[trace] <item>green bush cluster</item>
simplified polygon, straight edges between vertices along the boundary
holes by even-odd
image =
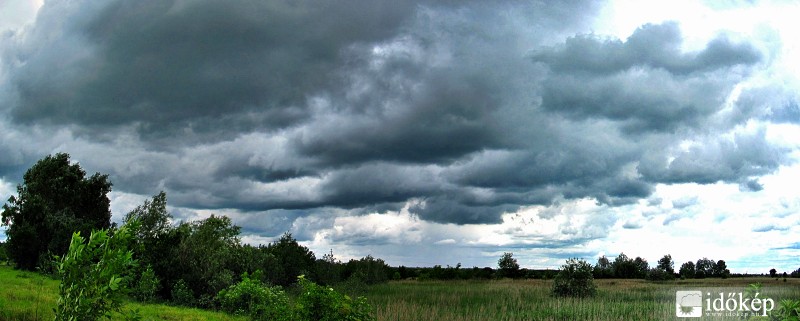
[[[269,287],[245,274],[240,282],[219,292],[216,299],[223,311],[238,315],[249,315],[252,320],[303,321],[364,321],[375,320],[372,309],[363,297],[352,299],[348,296],[340,293],[332,288],[318,285],[301,275],[298,279],[300,293],[294,306],[291,305],[287,295],[279,286]]]
[[[583,260],[574,258],[568,259],[554,279],[552,292],[555,296],[574,297],[588,297],[592,296],[596,293],[596,289],[592,272],[593,268],[590,264]]]
[[[279,287],[270,287],[265,285],[256,279],[252,279],[246,274],[244,274],[241,281],[219,292],[216,298],[222,310],[237,315],[249,315],[254,320],[288,320],[291,315],[288,297],[284,291]]]

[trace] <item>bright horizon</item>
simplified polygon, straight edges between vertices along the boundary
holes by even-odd
[[[792,272],[800,267],[800,194],[794,189],[800,180],[800,60],[800,5],[781,1],[675,2],[621,1],[544,5],[509,2],[442,4],[424,1],[320,4],[300,2],[294,7],[268,1],[225,3],[205,1],[147,4],[119,1],[52,1],[0,2],[0,199],[13,195],[24,171],[45,155],[65,151],[88,172],[110,174],[112,219],[118,222],[125,213],[163,189],[175,220],[195,220],[215,214],[228,216],[242,228],[243,242],[254,244],[274,241],[287,230],[319,256],[330,251],[340,260],[373,255],[393,266],[495,266],[503,252],[513,252],[522,268],[557,268],[569,257],[583,258],[594,265],[599,255],[644,257],[653,267],[664,254],[671,254],[676,266],[705,257],[725,260],[732,273]]]

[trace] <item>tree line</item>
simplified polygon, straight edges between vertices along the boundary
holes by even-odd
[[[202,220],[174,223],[174,219],[167,210],[167,194],[161,192],[126,214],[121,221],[131,235],[130,247],[137,265],[129,279],[133,297],[142,301],[165,301],[182,305],[212,308],[219,304],[217,297],[221,291],[241,282],[245,277],[266,284],[285,287],[296,283],[300,275],[318,284],[328,285],[344,282],[370,284],[388,281],[390,268],[383,260],[370,256],[341,263],[330,253],[318,259],[313,252],[301,244],[288,232],[272,243],[254,246],[240,242],[240,227],[234,225],[229,217],[213,215]],[[16,268],[53,274],[59,268],[58,264],[71,245],[74,232],[87,237],[94,231],[105,230],[112,236],[117,228],[111,221],[110,202],[107,196],[112,186],[107,175],[95,174],[88,177],[78,164],[70,163],[69,154],[60,153],[43,158],[26,171],[16,193],[3,207],[2,225],[6,227],[7,240],[0,249],[1,258],[7,258]]]
[[[369,255],[360,259],[341,262],[330,252],[319,258],[287,232],[276,241],[265,245],[250,245],[241,243],[240,230],[228,217],[214,215],[202,220],[176,223],[167,209],[167,194],[161,192],[126,214],[122,224],[130,224],[133,255],[139,264],[131,281],[134,297],[144,301],[156,300],[212,308],[219,292],[243,280],[244,275],[263,283],[284,287],[295,283],[299,274],[324,286],[346,282],[353,284],[374,284],[393,279],[445,280],[462,279],[523,278],[554,279],[558,271],[520,268],[512,253],[503,253],[496,268],[482,267],[462,268],[461,263],[451,266],[415,267],[390,267],[382,260]],[[0,260],[10,260],[17,268],[54,274],[58,260],[69,248],[73,231],[88,237],[93,230],[109,229],[113,232],[116,227],[111,221],[110,202],[107,196],[112,186],[107,175],[95,174],[90,176],[77,164],[70,163],[68,154],[61,153],[44,157],[25,172],[22,184],[17,187],[17,195],[9,198],[2,211],[2,225],[6,227],[7,241],[0,246]],[[731,275],[724,260],[715,261],[707,258],[682,263],[677,272],[671,255],[664,255],[653,268],[641,257],[631,258],[623,253],[611,260],[605,256],[600,256],[590,272],[594,278],[643,278],[651,280],[669,280],[678,277],[684,278],[727,277]],[[800,268],[791,275],[800,277]]]

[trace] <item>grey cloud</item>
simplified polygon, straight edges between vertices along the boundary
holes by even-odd
[[[336,81],[333,72],[342,61],[341,52],[353,43],[377,41],[393,34],[415,7],[413,3],[400,2],[353,1],[332,3],[239,1],[222,3],[211,1],[180,2],[172,1],[116,1],[101,5],[74,4],[89,10],[71,13],[59,18],[52,17],[52,12],[61,7],[61,3],[46,4],[42,16],[64,21],[69,26],[55,42],[29,38],[39,45],[19,55],[22,67],[15,69],[11,79],[21,100],[13,112],[15,120],[26,122],[50,122],[58,124],[109,125],[136,124],[144,137],[184,133],[188,130],[199,133],[211,132],[222,137],[242,131],[285,127],[296,123],[310,115],[303,107],[308,93],[320,90]],[[42,30],[31,35],[43,37],[51,30]],[[79,44],[69,41],[73,39],[80,39]]]
[[[639,170],[646,179],[657,182],[674,183],[694,182],[703,184],[714,183],[719,181],[730,182],[737,182],[742,178],[766,174],[775,170],[785,162],[785,152],[766,141],[765,131],[763,128],[753,133],[736,134],[732,140],[724,137],[717,137],[700,145],[694,146],[685,151],[679,152],[673,160],[647,158],[644,162],[640,163]]]
[[[681,37],[677,23],[665,23],[660,25],[646,25],[636,30],[633,35],[624,42],[617,40],[604,40],[596,36],[588,35],[569,38],[562,46],[539,51],[532,55],[533,60],[548,67],[551,75],[542,88],[542,107],[546,110],[582,120],[601,117],[621,122],[623,131],[630,134],[638,134],[644,132],[674,132],[683,127],[697,127],[712,114],[719,110],[732,87],[741,77],[727,71],[739,67],[751,67],[761,61],[761,55],[754,47],[746,43],[735,43],[723,36],[714,39],[700,53],[680,53]]]
[[[678,23],[668,22],[658,25],[648,24],[639,28],[624,42],[613,39],[603,39],[593,35],[581,35],[569,38],[562,46],[539,51],[533,54],[533,60],[545,63],[555,72],[580,73],[611,74],[637,67],[648,67],[658,69],[663,69],[672,74],[689,74],[695,72],[701,72],[739,65],[751,65],[759,62],[762,58],[760,53],[751,45],[744,43],[733,43],[726,35],[721,35],[709,42],[705,49],[697,53],[682,53],[680,48],[682,41]]]
[[[763,134],[738,136],[734,142],[717,141],[669,156],[681,141],[728,131],[737,120],[704,127],[719,111],[734,85],[762,61],[754,47],[719,36],[699,52],[679,53],[682,41],[676,24],[645,25],[624,42],[592,35],[575,36],[554,47],[541,47],[585,30],[600,3],[564,2],[548,5],[518,2],[413,2],[349,1],[335,3],[254,1],[215,2],[204,1],[171,1],[47,2],[32,30],[3,40],[0,91],[3,141],[0,145],[0,175],[11,176],[53,150],[69,152],[90,170],[110,173],[116,190],[148,196],[165,189],[173,205],[190,209],[221,209],[237,211],[248,233],[271,234],[301,220],[308,232],[329,223],[307,218],[399,210],[411,199],[425,203],[410,210],[424,220],[462,224],[498,223],[503,213],[536,204],[551,206],[559,199],[592,198],[609,205],[628,204],[650,196],[656,183],[727,181],[741,183],[775,170],[784,161],[783,151],[770,147]],[[741,119],[759,117],[792,120],[793,110],[764,104],[764,95],[754,91],[738,103]],[[4,143],[17,140],[38,146],[29,150]],[[47,137],[64,131],[73,136],[64,139]],[[37,130],[33,138],[17,139]]]

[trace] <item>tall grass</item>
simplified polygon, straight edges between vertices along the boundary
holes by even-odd
[[[598,294],[591,298],[578,299],[553,297],[550,292],[553,281],[539,280],[446,281],[398,281],[370,288],[368,295],[371,304],[376,307],[378,320],[612,320],[675,320],[675,290],[698,290],[713,287],[744,288],[748,283],[764,282],[764,295],[777,298],[800,297],[800,283],[795,280],[785,283],[763,279],[713,279],[655,283],[642,280],[598,280]]]

